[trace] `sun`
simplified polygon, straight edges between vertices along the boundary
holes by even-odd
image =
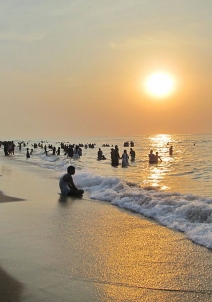
[[[173,76],[165,72],[155,72],[147,77],[144,83],[144,86],[147,93],[152,96],[158,98],[162,98],[166,97],[170,95],[174,92],[176,85],[176,84],[175,80]]]

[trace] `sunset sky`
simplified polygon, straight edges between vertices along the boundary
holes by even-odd
[[[212,133],[212,127],[212,4],[211,0],[108,0],[104,1],[100,0],[0,0],[0,82],[1,88],[0,117],[0,139],[82,136],[109,136],[136,135],[160,133]],[[145,85],[148,77],[157,72],[164,72],[174,79],[174,88],[168,96],[158,97],[147,92]]]

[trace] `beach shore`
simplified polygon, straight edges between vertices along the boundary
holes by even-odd
[[[104,202],[91,200],[87,193],[82,199],[62,198],[59,194],[58,180],[51,171],[46,170],[26,164],[15,162],[10,158],[2,157],[0,165],[0,236],[1,240],[0,251],[0,301],[24,302],[93,301],[149,301],[174,302],[178,301],[191,302],[212,301],[212,254],[210,250],[195,244],[184,237],[183,233],[175,232],[164,227],[151,220]]]

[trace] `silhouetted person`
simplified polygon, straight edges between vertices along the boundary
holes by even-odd
[[[62,195],[69,196],[82,196],[84,192],[84,190],[78,189],[75,185],[73,181],[72,175],[76,174],[75,173],[75,167],[73,166],[69,166],[67,169],[67,173],[65,174],[60,178],[59,185],[61,192]]]
[[[116,145],[114,149],[111,149],[111,154],[112,166],[118,166],[119,164],[119,160],[120,158],[118,146]]]
[[[69,157],[73,158],[74,152],[73,147],[71,146],[69,146],[67,150],[68,156]]]
[[[135,152],[131,147],[130,150],[131,161],[134,161],[135,159]]]
[[[157,151],[155,157],[156,163],[158,163],[158,159],[160,159],[160,161],[162,161],[161,157],[157,154],[159,153]]]
[[[55,145],[52,149],[53,153],[52,151],[52,155],[56,155],[56,148]]]
[[[150,152],[148,156],[149,156],[149,163],[155,163],[156,162],[155,153],[154,155],[153,150],[150,150]]]
[[[98,153],[97,151],[97,156],[98,160],[102,160],[102,158],[103,154],[101,149],[99,147]]]
[[[126,167],[129,166],[129,162],[128,161],[129,157],[127,153],[127,149],[126,151],[125,149],[122,155],[122,167]]]
[[[27,148],[26,157],[26,158],[30,158],[29,148]]]
[[[8,150],[8,143],[6,142],[4,142],[4,150],[5,156],[8,156],[9,155]]]

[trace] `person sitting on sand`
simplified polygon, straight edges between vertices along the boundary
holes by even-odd
[[[67,169],[67,173],[65,174],[60,178],[59,185],[61,192],[62,195],[69,196],[82,196],[84,192],[84,190],[78,189],[75,185],[73,181],[72,175],[76,174],[75,173],[75,167],[73,166],[69,166]]]

